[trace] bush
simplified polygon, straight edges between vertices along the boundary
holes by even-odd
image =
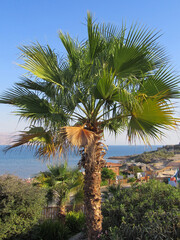
[[[134,177],[130,178],[128,178],[128,183],[132,183],[136,181],[136,178]]]
[[[102,181],[109,180],[115,180],[116,176],[115,172],[111,169],[109,169],[105,167],[103,168],[102,169],[101,175]]]
[[[39,229],[40,227],[40,231],[39,235],[41,240],[65,240],[69,238],[69,233],[70,233],[68,228],[62,223],[58,220],[45,220],[41,225],[40,223]]]
[[[108,180],[103,180],[105,181],[101,181],[101,186],[107,186],[108,184]]]
[[[76,233],[81,232],[85,225],[85,216],[83,212],[79,211],[80,212],[71,212],[67,213],[66,218],[66,225],[69,229],[71,232],[72,233]]]
[[[4,175],[0,177],[0,230],[1,228],[0,235],[0,239],[11,239],[9,238],[15,239],[15,235],[23,234],[30,230],[38,221],[41,217],[42,209],[45,203],[45,193],[40,189],[31,185],[31,184],[24,181],[15,176],[9,175]]]
[[[178,223],[179,222],[178,215],[180,212],[180,190],[174,188],[169,185],[154,180],[144,184],[132,187],[128,189],[122,189],[110,186],[108,195],[102,207],[103,219],[103,228],[104,232],[107,231],[107,234],[102,235],[102,239],[127,239],[131,240],[140,239],[144,240],[145,239],[177,239]]]

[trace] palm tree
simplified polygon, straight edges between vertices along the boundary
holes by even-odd
[[[23,62],[20,66],[27,70],[27,75],[10,90],[5,92],[0,101],[1,103],[13,105],[18,108],[17,114],[22,118],[28,120],[29,130],[21,133],[19,139],[11,147],[28,143],[33,146],[38,146],[37,150],[39,155],[48,157],[58,151],[60,155],[63,150],[74,146],[79,149],[82,157],[79,164],[85,169],[84,185],[86,219],[88,230],[88,239],[96,239],[102,229],[101,198],[100,184],[101,180],[101,169],[104,164],[104,157],[106,150],[103,144],[103,136],[104,128],[117,135],[126,129],[129,141],[139,138],[148,144],[150,138],[160,139],[163,134],[164,129],[175,128],[177,122],[173,117],[174,110],[170,100],[179,97],[178,77],[170,67],[164,49],[159,46],[158,42],[159,34],[143,26],[133,25],[128,31],[125,24],[119,29],[111,25],[97,24],[93,22],[91,14],[87,14],[87,29],[88,35],[87,39],[81,42],[72,39],[69,34],[58,33],[60,38],[67,52],[67,56],[61,57],[48,45],[43,47],[38,43],[28,46],[23,46],[19,48],[22,53],[21,57]]]
[[[53,200],[59,201],[58,202],[58,204],[60,208],[60,216],[62,216],[66,215],[65,205],[70,199],[70,195],[72,195],[73,199],[73,203],[76,204],[79,200],[83,201],[83,174],[77,169],[71,169],[67,167],[67,163],[63,165],[48,166],[48,171],[41,172],[35,177],[34,181],[34,185],[37,185],[43,188],[47,189],[47,194],[49,202]],[[81,199],[77,199],[77,197],[80,197],[81,195]]]

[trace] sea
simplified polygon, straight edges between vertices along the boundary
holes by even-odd
[[[40,171],[44,171],[48,169],[48,165],[55,164],[63,164],[66,160],[69,167],[76,167],[81,156],[74,153],[69,153],[62,157],[61,158],[57,157],[48,161],[44,161],[39,159],[35,157],[35,150],[26,146],[10,150],[5,153],[4,150],[7,146],[3,145],[0,145],[0,175],[7,174],[12,174],[20,177],[21,178],[31,178],[38,174]],[[116,162],[114,160],[108,159],[108,157],[132,155],[150,151],[156,150],[162,145],[143,146],[145,145],[109,145],[107,152],[104,158],[108,161]]]

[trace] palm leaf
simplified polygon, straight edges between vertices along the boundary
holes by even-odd
[[[83,126],[78,126],[80,127],[66,127],[62,128],[61,133],[66,140],[71,144],[74,146],[80,147],[84,147],[85,146],[92,142],[94,140],[95,134],[92,132],[84,128]]]
[[[88,36],[89,54],[90,60],[93,61],[99,53],[101,53],[104,47],[103,40],[103,39],[99,31],[99,27],[98,24],[95,24],[93,23],[91,14],[88,11],[87,16],[87,20]]]
[[[148,137],[155,138],[159,139],[159,136],[163,136],[163,131],[161,130],[170,129],[175,129],[178,119],[173,118],[173,110],[172,106],[167,104],[166,102],[156,99],[150,99],[150,98],[145,100],[142,104],[142,108],[141,110],[132,112],[132,116],[128,125],[128,136],[130,141],[132,141],[135,137],[139,137],[145,142],[149,142]]]
[[[23,46],[19,48],[22,53],[21,57],[24,62],[24,64],[18,64],[18,65],[32,73],[35,76],[46,81],[56,83],[59,87],[63,87],[62,83],[60,64],[59,65],[57,56],[53,50],[47,45],[46,47],[42,47],[39,43],[35,43],[31,46]]]
[[[56,135],[50,131],[48,131],[41,127],[31,127],[29,131],[22,131],[20,135],[19,133],[17,140],[13,141],[12,145],[8,146],[5,150],[6,151],[16,147],[25,145],[26,144],[32,147],[35,147],[36,149],[37,150],[35,155],[39,157],[48,158],[51,156],[56,157],[54,156],[58,153],[60,155],[62,151],[63,141]]]
[[[141,92],[149,96],[160,95],[161,95],[163,99],[166,99],[177,98],[180,96],[179,89],[179,85],[180,80],[179,76],[176,75],[173,70],[168,67],[164,66],[166,67],[162,67],[157,70],[153,76],[152,74],[144,80],[140,86],[140,92]]]

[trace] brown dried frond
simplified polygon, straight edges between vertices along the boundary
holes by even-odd
[[[70,144],[79,148],[81,147],[85,147],[85,146],[90,144],[94,139],[95,137],[95,133],[86,129],[82,126],[78,126],[80,127],[63,127],[61,131],[65,139],[67,139]]]
[[[17,137],[19,138],[15,140],[11,146],[8,146],[7,149],[6,147],[4,151],[6,152],[11,149],[14,148],[19,147],[17,146],[21,146],[25,144],[30,143],[28,142],[34,138],[38,137],[42,134],[38,133],[32,134],[26,134],[26,132],[24,132]]]

